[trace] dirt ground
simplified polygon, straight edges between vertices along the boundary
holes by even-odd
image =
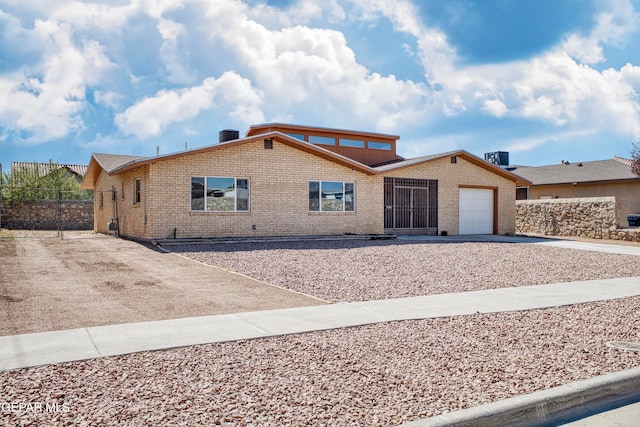
[[[12,239],[0,239],[0,336],[124,323],[315,305],[324,304],[320,300],[271,285],[134,242],[103,236],[93,235],[89,238],[75,238],[67,232],[64,240],[28,238]]]

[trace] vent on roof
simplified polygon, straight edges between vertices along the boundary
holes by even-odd
[[[237,130],[230,129],[226,129],[219,132],[219,142],[221,143],[229,141],[238,139],[239,137],[239,131]]]

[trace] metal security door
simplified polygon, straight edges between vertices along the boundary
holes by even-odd
[[[384,181],[385,187],[385,232],[399,234],[437,234],[437,180],[432,180],[405,178],[392,178],[386,177]]]
[[[394,211],[395,215],[394,222],[394,228],[411,228],[412,220],[412,192],[410,187],[395,187]]]

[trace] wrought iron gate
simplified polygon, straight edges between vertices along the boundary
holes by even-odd
[[[418,234],[437,235],[438,229],[437,206],[438,202],[437,193],[437,180],[384,177],[384,196],[385,212],[384,216],[385,226],[385,232],[399,234]]]

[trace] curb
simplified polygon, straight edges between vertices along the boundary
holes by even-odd
[[[401,427],[453,427],[472,426],[476,427],[505,425],[522,427],[560,425],[640,400],[640,367],[567,384],[561,386],[503,400],[489,404],[444,414],[420,420],[404,423]]]

